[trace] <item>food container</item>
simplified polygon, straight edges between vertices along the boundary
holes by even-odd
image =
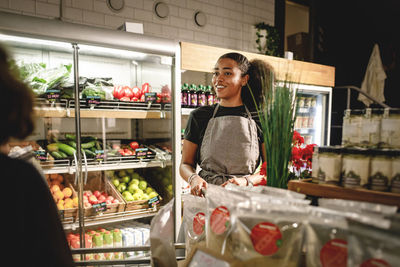
[[[357,188],[368,187],[369,176],[370,172],[370,159],[369,150],[363,149],[351,148],[347,148],[342,151],[343,155],[342,172],[342,185],[347,188]]]
[[[384,148],[389,148],[400,149],[400,109],[385,109],[383,115],[381,122],[380,146]]]
[[[358,146],[360,143],[360,135],[362,123],[363,115],[363,110],[352,110],[349,109],[345,110],[345,115],[343,119],[342,140],[342,145],[345,146]]]
[[[391,180],[389,181],[390,187],[390,191],[394,193],[400,193],[400,150],[396,150],[393,152],[392,163],[392,169]]]
[[[360,136],[360,144],[362,147],[366,147],[375,148],[379,146],[380,140],[381,122],[384,109],[373,109],[369,108],[364,110],[364,115],[362,118]]]
[[[341,153],[342,149],[341,147],[319,147],[318,152],[318,175],[317,173],[319,183],[323,184],[327,183],[328,184],[340,184],[342,159]]]
[[[369,180],[370,188],[371,190],[380,191],[387,191],[389,186],[389,181],[391,177],[392,173],[392,162],[393,152],[389,150],[380,150],[376,149],[370,151],[371,159],[371,164]]]

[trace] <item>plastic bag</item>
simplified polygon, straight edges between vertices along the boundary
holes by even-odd
[[[186,255],[190,255],[191,250],[193,246],[203,241],[205,242],[205,221],[207,209],[206,207],[207,203],[205,198],[201,197],[194,196],[189,194],[184,194],[186,195],[182,195],[183,205],[183,222],[185,234]]]
[[[173,210],[174,204],[174,199],[173,199],[159,210],[157,214],[153,218],[151,222],[150,231],[150,242],[151,258],[152,266],[161,267],[172,267],[177,266],[176,256],[174,244],[174,214]]]
[[[292,191],[279,188],[272,187],[266,186],[255,186],[257,187],[249,186],[240,186],[230,183],[225,186],[226,189],[236,191],[252,192],[264,194],[269,196],[273,196],[283,198],[305,199],[306,195]]]
[[[303,244],[304,228],[304,222],[307,214],[305,210],[297,207],[280,205],[274,205],[264,209],[263,212],[239,210],[236,214],[231,233],[228,238],[227,244],[231,246],[229,249],[235,257],[241,261],[244,266],[298,266],[301,261],[301,252]]]
[[[366,213],[373,215],[374,214],[387,215],[391,215],[397,213],[397,206],[393,206],[381,204],[365,202],[361,201],[356,201],[340,199],[331,199],[321,198],[317,201],[319,206],[331,209],[342,211],[356,212],[365,214]]]
[[[251,206],[249,198],[244,194],[227,190],[220,186],[209,184],[205,195],[207,203],[206,222],[206,247],[221,254],[232,258],[231,250],[226,250],[227,246],[226,239],[229,234],[234,218],[232,215],[239,209],[250,209]]]
[[[347,266],[399,266],[400,260],[400,234],[368,225],[363,224],[351,220],[349,223],[348,250],[348,259]]]

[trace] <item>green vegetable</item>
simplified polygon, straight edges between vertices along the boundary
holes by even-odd
[[[76,151],[74,148],[66,144],[61,143],[57,143],[58,147],[58,149],[62,151],[68,155],[69,156],[73,156]]]
[[[56,151],[52,151],[50,154],[56,159],[63,159],[63,157],[60,153]]]
[[[96,153],[95,153],[88,149],[83,149],[83,150],[86,155],[87,156],[93,158],[91,157],[96,157]]]
[[[96,141],[89,141],[91,142],[81,144],[81,147],[85,149],[86,148],[91,148],[95,146],[96,145]]]
[[[65,138],[71,140],[75,141],[76,140],[76,136],[73,134],[65,134]]]
[[[60,150],[58,148],[58,144],[56,143],[52,143],[47,145],[47,150],[51,152]]]
[[[76,149],[76,142],[74,141],[69,141],[68,144],[72,147]]]
[[[68,155],[62,151],[58,151],[59,154],[64,158],[68,158]]]

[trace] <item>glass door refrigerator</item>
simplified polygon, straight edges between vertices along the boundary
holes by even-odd
[[[332,87],[317,86],[300,84],[297,89],[297,116],[294,127],[296,131],[300,133],[304,138],[305,144],[315,144],[319,146],[325,146],[330,145],[330,131],[331,111],[332,91]]]

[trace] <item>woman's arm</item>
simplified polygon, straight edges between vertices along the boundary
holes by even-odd
[[[182,153],[182,157],[180,167],[180,174],[182,178],[188,182],[191,187],[191,194],[201,196],[202,194],[201,189],[207,187],[207,182],[198,175],[196,173],[196,165],[195,161],[198,145],[194,143],[184,139],[183,144]]]

